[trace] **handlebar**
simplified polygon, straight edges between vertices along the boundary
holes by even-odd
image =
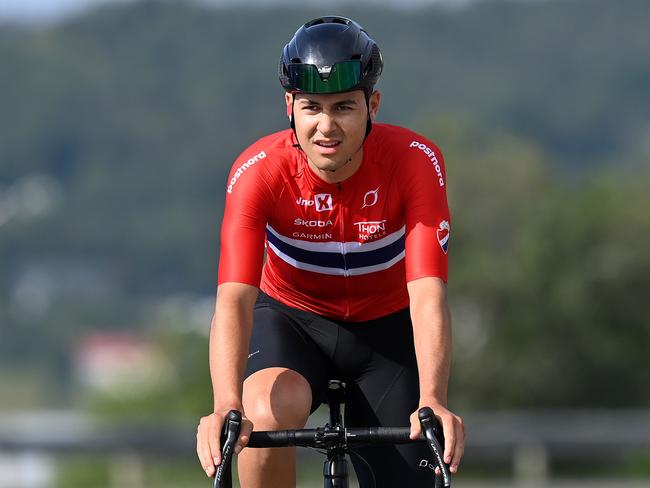
[[[357,444],[402,444],[413,442],[409,437],[410,429],[406,427],[401,428],[383,427],[337,429],[328,426],[324,428],[274,431],[265,431],[253,432],[247,447],[284,447],[295,446],[325,448],[339,448]],[[423,433],[418,440],[425,440],[433,456],[435,466],[439,468],[444,488],[451,487],[451,478],[449,467],[443,460],[444,446],[444,436],[432,409],[428,407],[424,407],[419,410],[418,415]],[[231,488],[232,484],[230,468],[235,444],[239,436],[242,422],[241,413],[232,409],[227,415],[222,434],[222,462],[217,468],[214,480],[214,488]]]
[[[330,448],[348,445],[369,444],[404,444],[414,442],[410,438],[410,429],[406,427],[395,428],[393,427],[349,428],[337,430],[328,427],[324,428],[293,430],[267,431],[253,432],[247,447],[260,448],[297,446],[304,447]]]

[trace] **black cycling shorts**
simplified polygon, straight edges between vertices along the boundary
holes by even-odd
[[[255,308],[253,329],[245,378],[264,368],[281,367],[292,369],[302,375],[310,384],[312,392],[312,413],[326,399],[327,385],[330,378],[346,381],[345,419],[347,427],[389,426],[409,426],[409,415],[418,408],[419,385],[409,308],[366,322],[347,322],[326,318],[313,313],[287,306],[260,292]],[[431,468],[429,450],[423,442],[405,445],[364,447],[354,449],[372,468],[377,488],[401,486],[412,488],[434,486],[434,473]],[[362,461],[355,454],[351,458],[361,488],[368,486],[371,475]]]

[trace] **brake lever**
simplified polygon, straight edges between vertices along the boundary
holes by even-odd
[[[239,436],[242,422],[242,416],[240,412],[236,410],[231,410],[226,417],[221,438],[221,463],[217,468],[214,480],[213,488],[232,488],[231,463],[234,450],[235,444]]]
[[[440,470],[443,481],[443,486],[447,488],[451,486],[451,475],[449,469],[449,465],[445,463],[443,459],[444,449],[444,437],[442,434],[441,428],[434,414],[433,410],[429,407],[423,407],[418,411],[418,416],[424,436],[433,455],[437,466]]]

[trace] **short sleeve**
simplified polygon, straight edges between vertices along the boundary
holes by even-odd
[[[220,254],[218,276],[218,283],[237,282],[259,287],[264,257],[265,227],[274,204],[272,184],[273,180],[269,170],[270,161],[265,151],[253,146],[239,156],[233,165],[227,182],[225,208],[221,229]]]
[[[407,141],[401,154],[399,171],[401,194],[404,206],[406,231],[405,260],[407,282],[426,277],[438,277],[447,283],[448,277],[448,249],[450,234],[450,218],[446,190],[446,174],[443,155],[436,145],[416,133],[414,138]]]

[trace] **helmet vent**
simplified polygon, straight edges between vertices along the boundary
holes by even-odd
[[[336,17],[326,17],[324,18],[319,18],[305,24],[307,28],[326,23],[333,23],[345,25],[349,25],[349,20],[344,18]]]

